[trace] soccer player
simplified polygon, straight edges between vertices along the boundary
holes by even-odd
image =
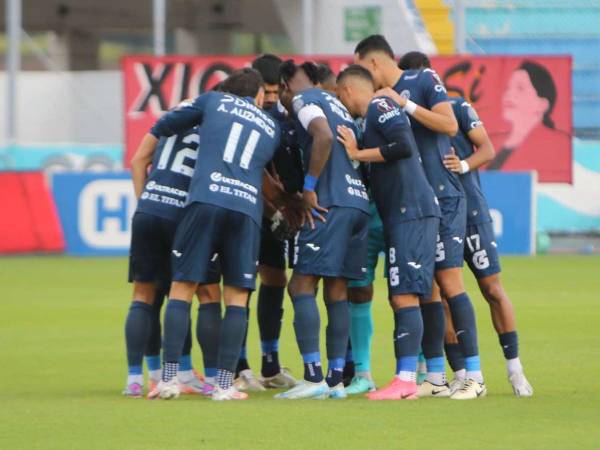
[[[397,362],[396,375],[386,387],[366,395],[371,400],[406,399],[417,399],[417,361],[423,335],[423,320],[419,306],[421,297],[428,299],[431,295],[440,212],[436,197],[425,175],[407,116],[395,102],[387,97],[375,96],[372,76],[368,70],[358,65],[351,65],[338,75],[338,96],[353,116],[364,116],[363,150],[359,150],[354,133],[346,127],[338,127],[338,140],[343,143],[349,156],[352,160],[370,164],[370,187],[382,219],[388,265],[388,292],[395,319],[394,345]]]
[[[269,203],[265,202],[262,222],[259,261],[260,286],[258,291],[257,312],[262,354],[261,377],[257,379],[250,368],[247,360],[246,351],[247,330],[241,354],[236,370],[235,386],[238,390],[261,391],[267,388],[291,388],[297,383],[287,370],[281,368],[279,360],[279,340],[282,326],[284,292],[287,284],[286,267],[286,242],[276,237],[275,231],[283,219],[282,213]],[[279,68],[282,62],[280,58],[271,54],[264,54],[252,61],[252,67],[260,73],[264,81],[265,100],[262,107],[279,123],[281,130],[281,142],[273,161],[276,171],[270,170],[271,174],[279,173],[287,179],[287,166],[294,165],[291,149],[287,148],[294,139],[290,135],[290,131],[295,134],[294,128],[285,124],[289,122],[279,102]]]
[[[347,298],[347,279],[362,279],[366,254],[368,198],[361,176],[347,156],[343,147],[334,137],[338,125],[355,126],[352,118],[344,106],[330,93],[315,87],[318,81],[317,66],[313,63],[307,62],[298,66],[291,60],[283,63],[279,74],[283,85],[282,102],[293,108],[299,135],[300,146],[303,150],[305,174],[303,192],[307,215],[307,220],[298,237],[294,270],[288,288],[294,308],[294,329],[304,364],[304,381],[294,388],[275,397],[289,399],[312,398],[342,398],[346,396],[342,380],[349,330],[349,314]],[[323,293],[328,315],[326,343],[329,368],[325,382],[322,372],[319,343],[320,319],[316,301],[317,282],[324,280]]]
[[[150,377],[150,391],[160,379],[160,350],[161,346],[160,309],[170,281],[171,248],[175,232],[186,198],[198,151],[198,135],[196,129],[189,129],[180,134],[158,140],[144,138],[132,159],[132,175],[135,193],[139,200],[132,222],[132,239],[130,253],[129,279],[133,284],[133,299],[126,319],[125,330],[129,373],[124,394],[131,397],[141,397],[143,385],[142,360],[145,353]],[[185,393],[202,393],[204,387],[194,372],[191,363],[191,336],[189,326],[178,373],[179,389]],[[198,289],[198,297],[202,303],[212,300],[219,302],[218,271],[215,271],[210,284]],[[149,165],[153,169],[148,173]]]
[[[371,72],[377,88],[383,88],[376,94],[388,96],[398,103],[411,118],[411,125],[427,177],[439,201],[442,214],[437,243],[435,279],[449,305],[461,348],[464,355],[467,373],[463,386],[452,394],[446,379],[443,351],[444,323],[444,313],[439,292],[434,291],[430,302],[422,304],[422,313],[426,331],[423,339],[422,348],[427,364],[427,378],[419,387],[419,396],[450,396],[454,399],[473,399],[486,395],[486,389],[480,365],[475,314],[470,298],[465,291],[462,271],[466,222],[466,199],[458,175],[444,167],[444,156],[451,154],[450,137],[458,131],[458,125],[444,87],[436,73],[430,69],[410,71],[403,71],[397,67],[393,51],[382,35],[372,35],[362,40],[355,49],[354,61],[366,68]]]
[[[466,193],[467,205],[467,217],[466,242],[464,258],[477,281],[482,294],[490,306],[492,321],[499,338],[506,362],[509,381],[516,396],[533,396],[533,390],[526,378],[519,356],[518,339],[514,309],[512,304],[502,285],[500,278],[500,264],[489,207],[480,186],[478,168],[492,160],[495,154],[493,145],[476,111],[465,99],[459,97],[450,99],[459,125],[459,133],[451,139],[455,154],[446,155],[445,164],[448,169],[461,174],[460,179]],[[409,52],[400,59],[399,67],[404,70],[430,68],[431,64],[429,58],[421,52]],[[460,375],[464,370],[464,359],[458,345],[446,342],[446,353],[453,370]],[[452,335],[452,340],[456,343],[456,337]]]
[[[163,116],[152,129],[148,139],[171,135],[197,125],[202,136],[202,151],[191,182],[185,211],[176,233],[173,246],[173,280],[165,316],[164,337],[164,358],[162,379],[151,396],[169,399],[179,395],[176,373],[190,311],[190,303],[197,285],[207,283],[211,258],[218,253],[224,282],[223,294],[226,307],[220,327],[217,366],[217,385],[212,400],[243,400],[248,395],[233,388],[234,371],[239,357],[246,326],[248,293],[254,288],[259,247],[262,204],[263,181],[264,168],[271,159],[279,141],[278,125],[260,109],[264,97],[262,76],[254,69],[241,69],[231,74],[223,84],[223,92],[209,92],[201,95],[193,101]]]

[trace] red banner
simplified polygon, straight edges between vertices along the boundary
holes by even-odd
[[[443,80],[450,95],[462,95],[475,106],[495,145],[497,155],[488,168],[510,171],[517,170],[537,170],[540,182],[572,182],[572,155],[571,58],[567,56],[454,56],[432,58],[432,64]],[[158,58],[151,56],[132,56],[124,58],[122,63],[125,87],[126,150],[124,163],[128,167],[132,155],[141,139],[160,115],[186,98],[195,97],[226,77],[231,71],[250,64],[252,56],[212,56],[190,57],[178,56]],[[293,56],[298,62],[309,59],[327,63],[336,72],[352,61],[352,57],[330,56],[307,57]]]

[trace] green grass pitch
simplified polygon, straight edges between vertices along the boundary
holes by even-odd
[[[0,258],[0,283],[2,290],[0,321],[0,448],[151,449],[201,448],[262,449],[393,449],[400,448],[473,449],[533,449],[598,448],[600,441],[600,258],[592,256],[549,256],[532,258],[504,258],[504,283],[515,305],[521,342],[521,357],[536,394],[532,399],[515,399],[507,382],[502,354],[485,305],[469,273],[466,281],[477,310],[483,368],[490,396],[472,402],[456,402],[445,399],[423,399],[413,402],[370,402],[361,398],[338,401],[279,401],[272,399],[272,392],[252,395],[250,401],[219,404],[195,396],[167,402],[125,399],[120,395],[126,375],[123,326],[131,289],[125,282],[126,259],[81,259],[65,257],[22,257]],[[373,344],[373,370],[378,384],[387,382],[393,370],[392,321],[382,280],[378,280],[374,308],[376,328]],[[301,363],[293,336],[291,306],[287,300],[281,348],[281,361],[300,376]],[[251,365],[258,370],[260,357],[256,319],[253,308],[248,346]],[[194,343],[193,356],[197,368],[202,367],[198,346]]]

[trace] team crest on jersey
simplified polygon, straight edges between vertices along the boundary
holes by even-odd
[[[378,98],[373,101],[377,104],[377,110],[382,113],[386,113],[391,111],[395,108],[393,106],[389,104],[385,98]]]
[[[400,93],[400,96],[408,100],[409,100],[411,95],[409,90],[407,88]]]

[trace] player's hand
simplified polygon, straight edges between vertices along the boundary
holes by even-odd
[[[315,218],[324,222],[327,220],[320,214],[321,212],[326,213],[329,211],[325,208],[321,207],[318,203],[318,198],[316,192],[306,190],[302,193],[305,206],[305,218],[310,225],[311,229],[315,228],[314,220]]]
[[[352,160],[356,160],[358,153],[358,145],[353,131],[349,128],[345,126],[341,125],[337,127],[338,134],[337,139],[345,148],[349,158]]]
[[[445,167],[449,170],[456,173],[462,173],[462,169],[461,162],[460,158],[456,155],[453,148],[451,148],[452,154],[446,155],[444,156],[444,160],[443,162]]]
[[[375,96],[383,96],[388,97],[394,100],[399,106],[403,108],[406,104],[407,100],[406,98],[400,95],[394,90],[390,87],[386,87],[381,89],[380,89],[375,92]]]
[[[287,221],[295,230],[299,230],[304,225],[305,217],[304,199],[300,193],[296,193],[292,194],[286,193],[284,197],[283,207],[280,210]]]

